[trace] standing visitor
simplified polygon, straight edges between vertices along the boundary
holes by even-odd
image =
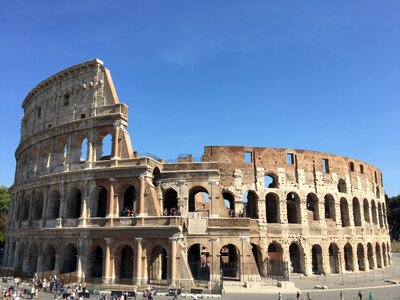
[[[342,291],[340,293],[340,300],[344,300],[344,295]]]
[[[283,298],[281,292],[280,293],[279,291],[277,300],[283,300]]]
[[[371,291],[369,295],[369,300],[374,300],[375,298],[373,293]]]
[[[298,300],[300,300],[300,293],[301,292],[297,291],[296,298]]]
[[[362,294],[360,290],[358,293],[358,299],[361,300],[362,300]]]

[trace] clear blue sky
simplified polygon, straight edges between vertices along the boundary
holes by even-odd
[[[129,106],[129,129],[134,149],[140,152],[149,152],[166,159],[174,158],[181,153],[191,153],[195,156],[201,156],[204,145],[238,145],[297,148],[321,151],[353,157],[373,164],[382,170],[386,192],[391,196],[400,194],[400,140],[399,136],[400,96],[400,1],[182,1],[20,1],[2,1],[0,8],[0,95],[2,107],[0,150],[0,185],[12,185],[15,166],[14,152],[19,142],[19,130],[22,114],[21,103],[29,91],[40,81],[65,68],[93,58],[100,58],[111,71],[120,100]]]

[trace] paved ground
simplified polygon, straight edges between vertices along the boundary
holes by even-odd
[[[301,300],[307,300],[307,292],[312,300],[319,299],[325,300],[340,299],[340,292],[343,292],[345,300],[357,299],[357,294],[360,289],[363,294],[363,300],[368,299],[369,292],[373,292],[375,296],[375,300],[400,300],[400,284],[393,284],[392,282],[400,282],[400,254],[392,254],[392,266],[387,268],[356,274],[351,274],[324,276],[292,276],[291,280],[294,284],[295,288],[289,289],[285,289],[274,287],[252,288],[240,288],[234,289],[236,293],[226,293],[222,295],[222,299],[233,300],[248,300],[249,296],[253,300],[270,300],[277,299],[278,292],[281,292],[284,300],[296,299],[296,290],[301,291]],[[49,300],[54,298],[53,294],[45,293],[40,293],[40,299]],[[163,296],[158,296],[153,300],[171,300],[173,297]],[[178,300],[192,299],[192,295],[182,295]],[[327,286],[328,290],[319,290],[315,289],[315,285],[323,286]],[[101,297],[92,295],[90,299],[98,299]],[[143,300],[138,295],[137,300]],[[2,288],[8,285],[2,284]]]

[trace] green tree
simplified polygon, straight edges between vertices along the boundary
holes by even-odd
[[[387,205],[387,215],[391,238],[395,240],[399,240],[400,238],[400,195],[392,197],[388,197],[386,194],[385,197]]]
[[[4,186],[1,186],[0,189],[0,243],[4,243],[6,237],[6,233],[5,233],[8,220],[8,213],[10,198],[10,194],[8,188]]]

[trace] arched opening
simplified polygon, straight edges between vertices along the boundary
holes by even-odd
[[[306,207],[308,212],[308,216],[307,216],[309,221],[317,221],[320,219],[319,214],[319,201],[317,196],[313,193],[309,193],[307,196],[306,203]]]
[[[42,215],[43,209],[43,194],[39,192],[34,194],[32,209],[32,220],[40,220]]]
[[[378,210],[379,224],[380,228],[383,228],[383,220],[382,207],[380,202],[378,202]]]
[[[132,216],[136,211],[136,205],[137,193],[135,188],[131,185],[125,190],[124,195],[123,202],[122,211],[120,211],[120,215],[127,216]]]
[[[112,156],[112,136],[111,134],[107,134],[107,135],[103,137],[102,142],[101,156],[101,160],[110,160]]]
[[[367,246],[367,253],[369,269],[371,270],[375,268],[374,258],[373,251],[373,247],[371,243],[368,243]]]
[[[347,187],[346,183],[344,179],[340,179],[338,183],[337,189],[338,187],[338,192],[342,193],[346,193],[347,191]]]
[[[158,167],[155,167],[153,171],[153,184],[156,188],[159,185],[161,177],[161,173]]]
[[[279,201],[279,197],[277,194],[273,193],[268,193],[266,196],[266,219],[267,223],[280,223],[280,216]]]
[[[331,243],[329,247],[329,262],[330,270],[331,274],[337,274],[340,272],[339,265],[339,249],[337,245],[333,243]]]
[[[86,162],[88,159],[88,139],[86,138],[84,138],[81,144],[80,155],[80,162]]]
[[[257,207],[258,198],[257,194],[253,191],[249,191],[244,194],[243,201],[243,215],[244,217],[248,217],[254,219],[258,219],[258,205]]]
[[[193,244],[188,250],[188,261],[191,271],[194,280],[199,280],[210,281],[210,260],[209,262],[210,257],[209,253],[206,248],[198,244]]]
[[[55,269],[55,263],[56,255],[55,248],[51,245],[47,245],[43,254],[43,270],[44,272],[49,271],[51,271]]]
[[[231,217],[235,217],[235,199],[232,193],[227,191],[224,191],[222,194],[224,201],[225,206],[227,207],[229,216]]]
[[[164,215],[168,216],[171,215],[177,215],[178,210],[179,212],[178,203],[178,196],[177,191],[176,191],[173,189],[169,189],[165,192],[164,199]]]
[[[302,269],[301,258],[300,250],[299,246],[295,243],[292,243],[289,248],[290,259],[291,267],[291,273],[302,273]]]
[[[20,273],[23,269],[25,254],[25,244],[23,243],[19,245],[17,253],[17,258],[16,265],[15,267],[16,271],[20,271]]]
[[[150,283],[165,283],[167,279],[167,270],[168,272],[167,266],[168,262],[167,261],[167,252],[162,246],[158,245],[159,246],[155,246],[151,252],[149,264],[149,279]]]
[[[313,274],[324,274],[323,264],[322,249],[320,245],[315,244],[312,248],[312,270]]]
[[[71,244],[70,244],[65,248],[63,257],[64,257],[63,265],[61,270],[60,271],[61,275],[63,273],[69,273],[74,272],[76,271],[77,261],[77,255],[78,253],[76,248],[75,245]]]
[[[220,272],[224,279],[239,279],[240,277],[240,272],[239,251],[235,245],[231,244],[227,244],[222,247],[220,251]]]
[[[275,242],[268,244],[267,255],[267,266],[266,275],[269,277],[278,279],[284,277],[282,276],[287,277],[288,268],[287,267],[287,262],[283,262],[282,255],[283,250],[282,249],[281,245],[276,242]]]
[[[33,273],[37,271],[38,253],[38,248],[36,244],[32,244],[29,251],[28,259],[28,263],[26,269],[27,272],[29,273]]]
[[[357,253],[358,269],[361,271],[365,271],[365,267],[364,262],[365,258],[364,249],[363,245],[360,242],[357,246]]]
[[[107,191],[103,186],[100,191],[98,195],[98,201],[96,217],[106,217],[107,211],[107,201],[108,195]]]
[[[381,249],[379,243],[376,243],[375,250],[376,256],[377,266],[378,268],[382,268],[382,262]]]
[[[202,212],[209,212],[210,206],[209,199],[209,195],[208,190],[201,186],[196,186],[198,187],[193,187],[189,192],[189,212],[197,212],[195,211]]]
[[[332,195],[328,194],[324,197],[325,218],[326,219],[331,219],[334,221],[336,221],[335,204],[335,200]]]
[[[376,198],[379,199],[380,199],[380,191],[379,187],[376,187]]]
[[[361,226],[361,213],[359,200],[357,198],[353,198],[353,211],[354,225],[357,226]]]
[[[254,260],[257,266],[257,269],[260,275],[263,275],[262,255],[260,247],[258,245],[251,243],[252,248],[252,252]]]
[[[81,215],[82,195],[81,191],[77,188],[72,188],[70,192],[69,202],[69,206],[67,210],[67,218],[79,218]]]
[[[103,251],[101,247],[99,246],[97,246],[94,251],[92,255],[93,255],[92,275],[92,277],[99,278],[101,278],[103,273]]]
[[[133,269],[134,263],[133,261],[134,253],[131,247],[127,245],[122,249],[121,254],[120,264],[119,271],[119,277],[122,279],[132,279],[133,277]]]
[[[22,220],[24,221],[28,220],[29,216],[29,201],[28,199],[24,199],[23,203],[22,206],[23,204],[22,211]]]
[[[59,218],[60,199],[61,197],[59,192],[55,190],[54,190],[50,192],[48,201],[47,218],[48,219],[55,219]]]
[[[364,199],[363,203],[364,217],[365,222],[371,223],[370,222],[370,218],[369,203],[367,199]]]
[[[374,225],[377,225],[378,222],[377,217],[377,209],[375,203],[375,202],[373,199],[371,202],[372,219]]]
[[[385,243],[382,243],[382,247],[383,259],[384,266],[385,268],[388,264],[387,257],[387,253]]]
[[[300,200],[299,196],[295,193],[294,192],[290,192],[287,196],[287,213],[288,223],[296,224],[300,224],[301,222],[301,217]]]
[[[264,175],[264,187],[267,188],[278,188],[278,178],[275,174],[271,173]]]
[[[344,252],[345,270],[348,271],[354,271],[353,258],[353,252],[352,247],[348,242],[344,247]]]
[[[340,204],[341,218],[342,226],[345,227],[350,226],[350,222],[348,206],[347,199],[343,198],[340,199]]]

